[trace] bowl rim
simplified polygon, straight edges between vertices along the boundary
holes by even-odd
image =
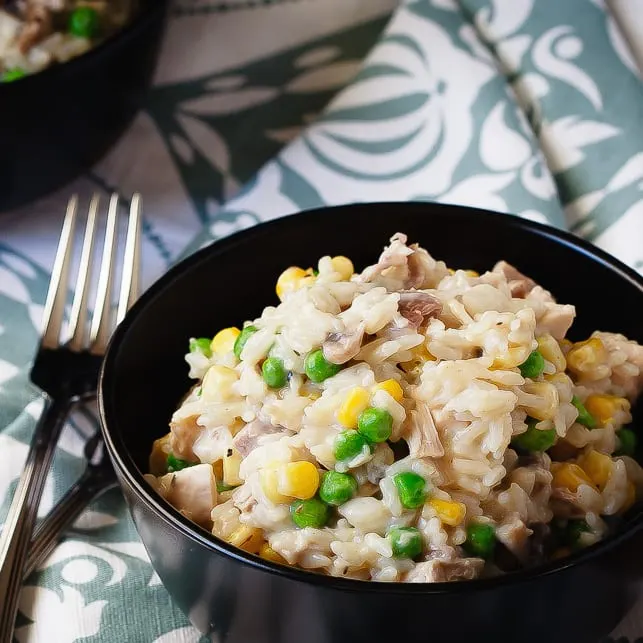
[[[135,303],[112,337],[100,370],[97,395],[101,430],[121,485],[126,482],[135,495],[167,525],[177,530],[186,537],[211,551],[250,567],[297,581],[343,591],[394,594],[426,594],[467,593],[488,590],[502,586],[526,583],[559,573],[601,556],[633,537],[643,526],[643,502],[634,507],[627,528],[602,540],[591,546],[558,560],[552,560],[544,564],[490,578],[481,578],[462,582],[410,583],[367,581],[323,575],[295,567],[273,563],[243,551],[216,537],[184,516],[152,489],[138,469],[120,436],[114,435],[108,425],[106,402],[104,388],[120,346],[130,326],[147,305],[170,288],[175,280],[204,261],[209,260],[212,253],[229,251],[252,235],[261,234],[266,227],[275,228],[291,226],[295,220],[327,216],[329,211],[349,210],[355,207],[387,209],[405,207],[421,211],[428,206],[434,213],[451,216],[469,216],[473,213],[484,218],[503,218],[502,224],[514,229],[522,228],[588,257],[637,287],[643,299],[643,277],[622,262],[596,246],[564,230],[517,216],[472,207],[423,201],[398,202],[353,203],[310,209],[260,223],[210,243],[177,263],[151,285]],[[425,212],[420,216],[429,217],[433,215]]]
[[[113,47],[117,47],[119,43],[135,36],[136,32],[141,29],[159,12],[165,11],[170,4],[170,0],[153,0],[145,7],[141,8],[133,20],[113,34],[85,52],[65,62],[52,65],[32,74],[28,74],[15,82],[4,83],[0,82],[0,97],[3,92],[16,91],[15,87],[22,88],[32,87],[39,80],[44,82],[50,77],[54,82],[57,76],[62,78],[67,74],[72,74],[77,71],[81,74],[83,65],[92,65],[93,61],[108,55],[109,50]]]

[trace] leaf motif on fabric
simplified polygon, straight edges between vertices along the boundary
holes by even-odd
[[[0,266],[0,294],[7,296],[7,297],[23,304],[28,304],[31,300],[28,289],[16,273],[1,265]]]
[[[102,548],[83,541],[72,539],[68,539],[63,541],[43,564],[39,569],[43,570],[70,559],[83,558],[83,557],[96,558],[105,562],[111,569],[112,574],[105,586],[111,586],[120,583],[123,579],[127,571],[127,565],[121,558]]]
[[[492,41],[497,41],[505,38],[514,33],[523,26],[529,17],[533,8],[535,0],[491,0],[491,6],[482,7],[475,15],[475,24],[485,37]]]
[[[90,582],[95,579],[98,574],[98,569],[95,563],[87,559],[78,558],[71,561],[64,565],[61,571],[61,575],[64,580],[71,584],[85,584]]]
[[[521,217],[538,223],[548,224],[549,222],[546,216],[542,213],[538,211],[534,210],[526,210],[517,214]]]
[[[89,509],[80,515],[74,524],[74,529],[85,530],[94,530],[115,525],[120,521],[115,517],[113,515]]]
[[[212,165],[223,173],[230,172],[230,154],[225,141],[213,127],[201,120],[185,114],[177,114],[177,120],[183,128],[185,133],[190,139],[192,144]]]
[[[496,50],[498,56],[507,70],[514,73],[519,71],[522,65],[522,60],[525,54],[531,45],[533,39],[530,35],[520,34],[499,42]]]
[[[625,163],[617,172],[608,183],[607,188],[610,191],[620,190],[629,185],[643,179],[643,152],[639,152],[628,159]]]
[[[307,51],[294,60],[294,66],[298,68],[306,68],[313,67],[327,63],[341,56],[342,53],[340,48],[334,45],[327,45],[325,46],[315,47]]]
[[[194,160],[194,149],[184,137],[179,135],[180,134],[173,133],[168,138],[169,143],[175,152],[185,164],[191,164]]]
[[[540,199],[545,200],[549,200],[555,197],[556,193],[556,187],[552,176],[541,154],[537,153],[528,160],[523,166],[520,173],[521,182],[528,192]]]
[[[180,103],[178,107],[182,111],[197,115],[210,116],[235,113],[239,111],[267,103],[275,98],[279,93],[278,88],[268,87],[254,87],[223,93],[211,93]]]
[[[2,261],[9,269],[31,280],[37,279],[38,276],[32,265],[31,265],[21,257],[15,254],[7,252],[2,252],[0,255]]]
[[[463,24],[458,31],[458,35],[462,41],[464,43],[468,46],[472,54],[477,58],[491,66],[495,66],[496,62],[489,49],[481,40],[477,31],[469,24]]]
[[[592,212],[603,200],[607,195],[607,190],[596,190],[582,195],[565,206],[566,219],[569,226],[573,226]]]
[[[596,110],[602,109],[603,103],[601,94],[595,81],[582,69],[568,60],[578,56],[583,51],[583,43],[577,36],[573,35],[574,31],[570,26],[561,25],[552,28],[542,35],[535,43],[532,56],[534,64],[542,72],[560,80],[575,88],[589,100]]]
[[[643,267],[643,245],[641,241],[643,237],[643,198],[639,198],[622,214],[615,214],[618,218],[605,223],[602,230],[598,229],[598,233],[592,240],[600,247],[610,253],[614,254],[618,253],[619,259],[640,271]]]
[[[439,200],[443,202],[488,209],[503,212],[508,210],[506,201],[498,193],[512,182],[516,175],[515,171],[496,174],[480,174],[465,179],[451,188],[447,193],[441,195]]]
[[[616,22],[608,10],[606,18],[607,24],[607,32],[610,43],[614,51],[624,66],[628,69],[635,75],[639,76],[643,81],[643,71],[639,69],[630,48]]]
[[[4,382],[9,380],[15,376],[19,372],[19,368],[13,364],[5,360],[0,358],[0,385]]]
[[[49,643],[73,643],[77,640],[96,635],[100,629],[102,613],[107,601],[102,600],[86,603],[82,594],[76,589],[63,583],[60,587],[62,594],[62,598],[54,591],[41,587],[27,586],[22,589],[19,610],[33,622],[17,629],[15,635],[20,643],[26,643],[34,641],[45,641]]]
[[[189,626],[188,627],[184,627],[170,631],[155,639],[152,643],[197,643],[201,638],[200,632],[193,627]]]
[[[206,89],[223,91],[228,90],[235,89],[243,85],[247,80],[245,76],[241,74],[235,74],[216,78],[205,83],[204,88]]]
[[[106,542],[98,543],[98,546],[104,547],[106,549],[127,555],[149,563],[150,559],[144,546],[141,541],[135,541],[133,542]]]
[[[518,168],[530,158],[532,154],[531,146],[516,130],[509,127],[506,123],[504,117],[506,103],[504,100],[497,103],[492,109],[482,125],[479,146],[479,151],[481,159],[487,168],[496,171],[505,171]]]
[[[327,90],[338,89],[344,86],[354,78],[362,65],[362,61],[348,60],[330,64],[323,67],[303,72],[291,80],[285,87],[285,91],[292,93],[312,93]]]
[[[589,120],[582,120],[580,116],[573,115],[564,117],[552,122],[543,122],[540,134],[540,141],[551,171],[557,173],[575,166],[585,158],[582,149],[587,146],[615,136],[620,133],[619,129],[607,123]]]

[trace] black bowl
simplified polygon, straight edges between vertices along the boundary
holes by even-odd
[[[137,528],[155,568],[173,598],[197,627],[219,641],[246,643],[302,641],[344,643],[383,641],[487,641],[572,642],[596,641],[611,631],[640,595],[643,561],[640,553],[643,513],[638,505],[628,513],[619,532],[593,547],[547,566],[494,579],[450,584],[419,585],[372,583],[332,578],[267,563],[217,540],[190,522],[153,492],[143,479],[152,440],[165,433],[170,415],[189,386],[183,355],[189,336],[210,336],[218,329],[257,317],[264,306],[275,302],[274,285],[277,275],[290,264],[308,266],[325,254],[349,256],[359,268],[373,262],[391,235],[400,230],[450,265],[483,271],[503,257],[557,295],[559,300],[579,307],[573,335],[581,339],[596,329],[619,331],[643,343],[643,279],[614,259],[570,235],[523,219],[460,207],[422,203],[347,205],[313,211],[260,225],[216,243],[179,264],[146,292],[117,330],[105,359],[99,387],[100,411],[105,439]]]
[[[120,137],[142,105],[154,71],[165,20],[168,0],[141,0],[139,12],[131,24],[87,53],[66,63],[55,66],[15,82],[0,84],[0,212],[34,200],[65,184],[96,163]]]

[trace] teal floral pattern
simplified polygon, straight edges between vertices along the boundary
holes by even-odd
[[[490,208],[573,230],[643,272],[643,87],[640,74],[613,17],[600,0],[409,0],[399,4],[392,0],[176,0],[156,81],[147,106],[118,145],[93,171],[59,193],[0,220],[0,524],[4,519],[42,400],[28,380],[29,365],[35,349],[54,246],[65,201],[72,190],[81,194],[143,191],[145,203],[144,281],[147,285],[176,260],[203,245],[263,221],[318,206],[359,201],[433,200]],[[45,564],[28,579],[23,590],[16,637],[19,642],[121,641],[170,643],[206,641],[171,602],[149,562],[118,491],[113,490],[94,502]],[[83,442],[98,428],[93,408],[75,411],[64,432],[40,510],[42,516],[83,470]],[[640,605],[607,643],[641,642]]]

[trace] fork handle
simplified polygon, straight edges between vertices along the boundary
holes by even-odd
[[[34,533],[24,571],[25,580],[49,555],[55,548],[63,534],[69,530],[80,515],[92,501],[117,484],[114,473],[90,466],[85,471],[50,512],[42,520]]]
[[[23,576],[23,572],[40,501],[53,456],[60,433],[71,406],[70,399],[54,400],[46,397],[44,411],[36,426],[26,461],[11,504],[0,540],[0,630],[0,643],[12,643],[19,597]]]

